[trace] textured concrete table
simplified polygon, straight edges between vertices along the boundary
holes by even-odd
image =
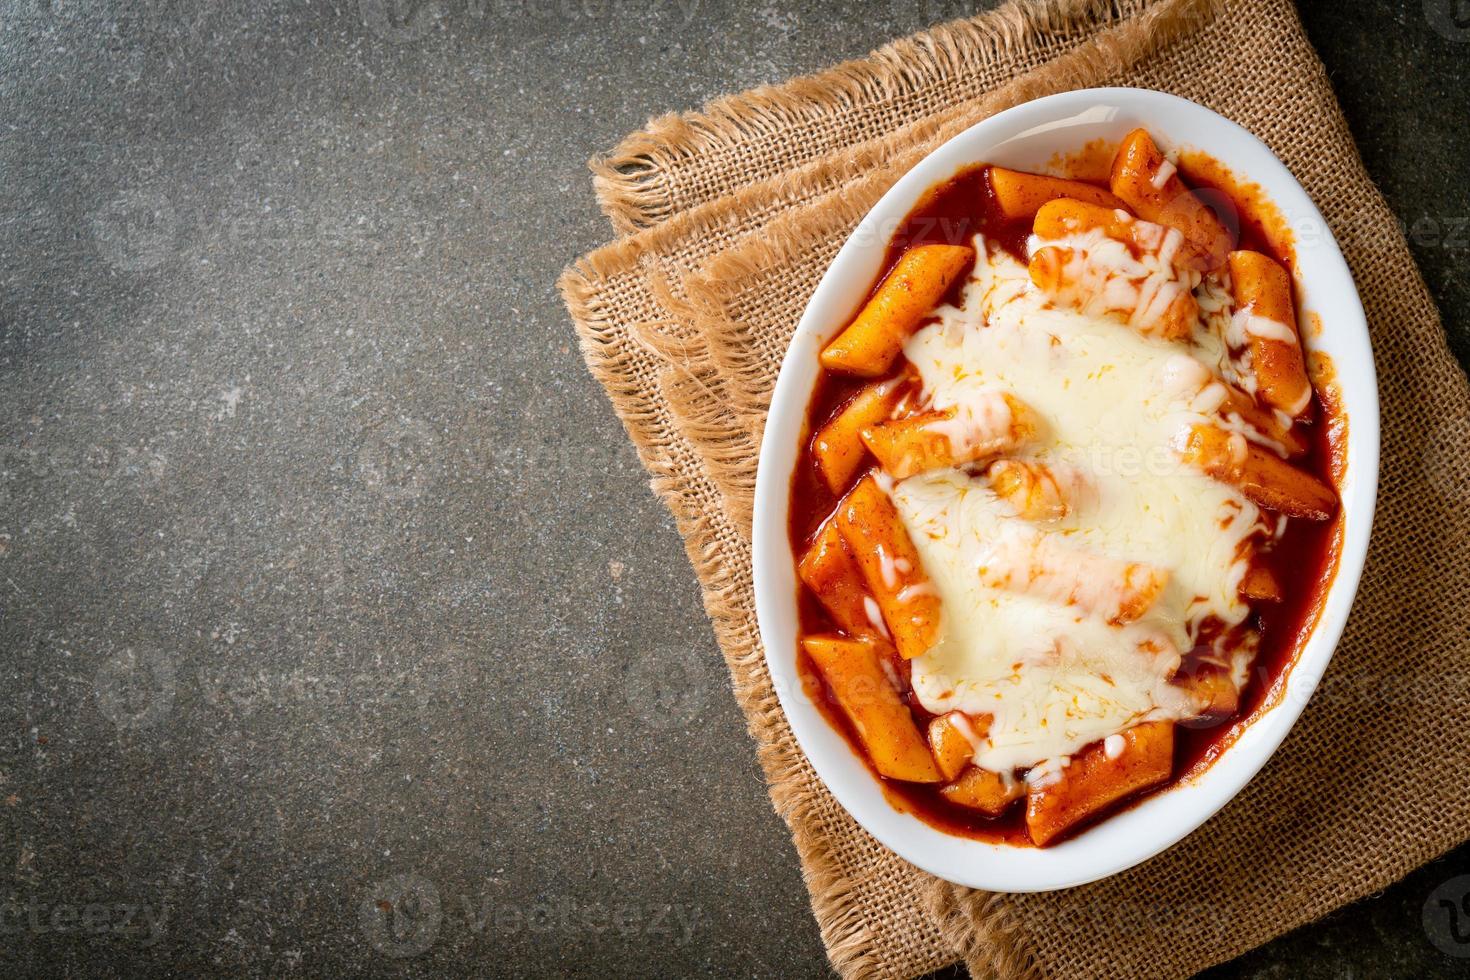
[[[553,282],[564,263],[608,237],[582,162],[652,114],[819,67],[968,8],[953,2],[795,2],[759,7],[690,0],[346,0],[332,3],[0,1],[0,678],[0,973],[15,974],[616,974],[823,975],[827,969],[787,835],[771,810],[680,545],[601,394],[584,371]],[[1372,170],[1405,223],[1461,358],[1470,355],[1466,157],[1470,31],[1448,0],[1392,5],[1309,3],[1306,15]],[[1217,976],[1463,975],[1467,964],[1433,889],[1470,869],[1465,849],[1378,896],[1218,970]],[[395,925],[378,903],[405,889],[417,905]]]

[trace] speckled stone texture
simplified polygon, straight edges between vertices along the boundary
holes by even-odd
[[[652,114],[820,67],[973,7],[967,3],[812,0],[764,7],[686,0],[347,0],[333,2],[0,0],[0,937],[4,975],[621,975],[824,976],[828,971],[787,834],[771,809],[679,541],[602,395],[585,372],[553,281],[566,262],[608,238],[583,162]],[[1468,358],[1470,23],[1452,0],[1347,5],[1314,0],[1303,11],[1368,163],[1405,225],[1462,361]],[[1382,894],[1214,971],[1214,977],[1467,976],[1470,961],[1470,849],[1462,849]]]

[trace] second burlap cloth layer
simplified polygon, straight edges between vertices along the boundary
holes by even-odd
[[[606,390],[681,530],[779,813],[791,828],[827,951],[844,976],[910,976],[963,959],[977,976],[1177,977],[1222,961],[1383,886],[1470,836],[1470,561],[1470,396],[1397,224],[1364,171],[1325,76],[1287,0],[1054,0],[1017,4],[913,37],[826,73],[716,102],[701,113],[659,119],[594,166],[599,198],[623,238],[579,261],[561,281],[590,369]],[[1230,117],[1269,143],[1316,201],[1346,254],[1368,314],[1383,403],[1382,484],[1371,553],[1352,618],[1331,667],[1288,741],[1239,797],[1186,841],[1140,867],[1091,886],[1042,895],[995,895],[949,886],[907,864],[868,836],[827,793],[795,741],[772,688],[756,626],[749,538],[758,444],[778,365],[804,306],[841,242],[886,188],[935,145],[994,112],[1055,91],[1101,85],[1131,85],[1176,93]]]

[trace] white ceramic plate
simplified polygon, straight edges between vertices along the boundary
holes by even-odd
[[[1364,563],[1374,510],[1379,458],[1379,412],[1375,372],[1364,313],[1347,266],[1319,211],[1281,162],[1252,134],[1208,109],[1173,96],[1145,90],[1115,88],[1078,91],[1040,99],[988,118],[937,149],[890,189],[853,233],[824,276],[795,332],[775,389],[760,455],[754,526],[754,576],[760,629],[771,674],[794,732],[821,778],[847,810],[874,836],[905,859],[939,877],[972,887],[1001,891],[1043,891],[1088,883],[1134,866],[1178,842],[1226,804],[1258,772],[1286,736],[1324,672],[1346,622]],[[1325,329],[1306,343],[1332,356],[1349,421],[1346,476],[1340,489],[1344,520],[1342,557],[1320,618],[1289,674],[1284,696],[1250,726],[1205,773],[1113,816],[1059,845],[1041,849],[987,843],[946,834],[891,806],[865,764],[804,694],[796,672],[797,624],[795,569],[786,533],[790,486],[808,401],[818,375],[818,351],[855,312],[880,270],[889,236],[923,193],[968,164],[989,163],[1025,170],[1042,170],[1054,155],[1073,153],[1098,137],[1113,141],[1142,125],[1165,147],[1194,147],[1221,162],[1238,179],[1259,184],[1294,231],[1298,295],[1304,311],[1317,313]]]

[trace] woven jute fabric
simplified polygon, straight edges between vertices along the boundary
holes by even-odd
[[[1380,888],[1470,835],[1470,513],[1470,393],[1394,218],[1366,176],[1322,69],[1288,0],[1052,0],[1016,4],[907,39],[822,74],[720,100],[699,112],[656,120],[592,166],[599,199],[622,238],[577,262],[560,282],[590,370],[603,386],[680,528],[778,811],[791,829],[828,954],[844,976],[911,976],[963,959],[975,976],[1177,977],[1221,961]],[[887,187],[937,144],[996,111],[1053,92],[1099,85],[1133,85],[1179,94],[1235,119],[1270,145],[1314,198],[1347,257],[1368,314],[1383,403],[1382,486],[1368,564],[1346,635],[1298,725],[1265,770],[1223,811],[1185,841],[1139,867],[1092,886],[1041,895],[987,894],[952,886],[913,868],[868,836],[825,790],[796,743],[773,691],[755,621],[750,552],[755,465],[764,416],[781,358],[804,306],[842,241]]]

